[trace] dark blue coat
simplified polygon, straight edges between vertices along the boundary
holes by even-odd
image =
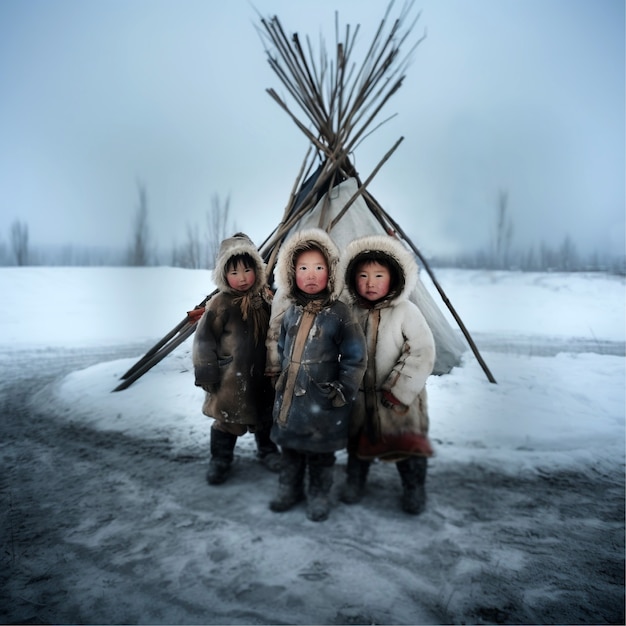
[[[286,390],[287,380],[293,347],[303,318],[304,307],[293,303],[283,316],[278,343],[278,355],[282,370],[276,385],[272,439],[280,446],[311,452],[332,452],[346,447],[349,430],[349,419],[353,404],[366,367],[367,352],[363,331],[353,318],[350,308],[338,299],[324,306],[316,315],[305,342],[300,364],[291,364],[295,371],[295,383]]]

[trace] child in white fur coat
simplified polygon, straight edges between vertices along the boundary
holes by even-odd
[[[425,484],[428,458],[433,453],[428,437],[429,420],[427,403],[426,382],[433,370],[435,359],[435,346],[432,333],[421,311],[409,298],[418,281],[418,268],[412,254],[395,238],[385,235],[356,238],[348,245],[342,258],[342,270],[348,298],[351,302],[354,315],[365,333],[368,348],[368,365],[351,417],[351,428],[348,449],[347,479],[339,498],[347,504],[358,502],[363,495],[370,464],[375,459],[396,463],[402,484],[402,509],[415,516],[424,510],[426,501]]]

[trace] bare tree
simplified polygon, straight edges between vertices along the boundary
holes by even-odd
[[[508,267],[509,257],[513,233],[513,225],[507,213],[508,203],[508,193],[501,189],[498,194],[498,201],[496,223],[495,263],[496,268],[505,269]]]
[[[556,269],[556,256],[553,250],[542,240],[540,247],[539,255],[540,253],[539,267],[540,271],[550,271]]]
[[[536,256],[535,248],[531,245],[522,256],[520,263],[521,269],[525,271],[537,271],[539,268],[539,262]]]
[[[175,245],[173,249],[172,260],[172,265],[180,267],[194,269],[200,269],[202,261],[201,244],[197,226],[188,224],[186,233],[187,237],[185,242],[179,246]]]
[[[219,249],[221,241],[227,237],[229,225],[230,201],[229,195],[222,204],[219,197],[216,193],[212,198],[211,205],[211,210],[206,213],[207,223],[206,248],[206,266],[212,268]]]
[[[234,226],[230,225],[229,215],[230,209],[230,199],[228,198],[222,203],[217,193],[211,200],[211,209],[206,212],[206,228],[203,240],[200,235],[200,230],[196,224],[187,224],[186,231],[186,240],[180,245],[174,244],[172,251],[172,265],[192,269],[212,268],[221,243],[230,233]]]
[[[187,223],[187,242],[186,240],[187,262],[186,267],[189,267],[193,269],[200,269],[202,265],[201,243],[198,228],[195,224],[193,226]]]
[[[0,241],[0,266],[5,266],[10,264],[10,253],[7,246],[4,241]]]
[[[558,257],[559,263],[559,269],[566,271],[573,271],[580,268],[581,264],[578,257],[578,253],[575,245],[570,236],[566,235],[559,249]]]
[[[28,225],[24,222],[15,219],[11,226],[11,246],[15,261],[18,266],[24,266],[28,264],[29,258],[29,240]]]
[[[148,207],[147,193],[144,185],[141,181],[137,181],[139,197],[139,204],[136,211],[134,219],[132,241],[128,251],[128,264],[132,266],[144,266],[149,265],[149,242]]]

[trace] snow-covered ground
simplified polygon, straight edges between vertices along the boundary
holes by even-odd
[[[236,587],[235,597],[211,597],[211,611],[199,623],[429,623],[447,619],[458,623],[478,617],[467,609],[482,577],[495,576],[508,587],[497,596],[498,581],[488,587],[495,596],[484,600],[486,622],[522,615],[511,610],[511,593],[529,610],[530,622],[553,622],[563,615],[578,617],[581,612],[543,614],[532,609],[550,602],[586,603],[585,598],[549,586],[542,567],[524,577],[519,572],[534,562],[533,550],[503,539],[499,532],[515,523],[520,536],[531,537],[544,522],[541,506],[529,513],[512,513],[517,504],[502,502],[507,480],[538,482],[553,474],[603,475],[623,486],[625,447],[625,278],[598,274],[527,273],[439,270],[436,277],[474,339],[497,384],[491,384],[469,348],[461,365],[445,376],[431,378],[428,383],[432,439],[436,450],[430,466],[428,511],[416,518],[404,515],[397,505],[399,483],[393,465],[379,464],[372,468],[370,494],[357,506],[336,505],[326,523],[309,523],[300,507],[279,516],[266,508],[276,484],[276,476],[256,469],[253,441],[249,435],[238,440],[236,466],[229,482],[213,488],[202,481],[208,450],[210,421],[200,413],[203,392],[194,386],[189,339],[124,391],[113,392],[122,374],[143,355],[106,361],[68,374],[43,391],[52,419],[140,439],[166,442],[173,457],[197,459],[197,467],[176,488],[191,508],[202,500],[201,510],[186,510],[169,495],[145,513],[153,519],[176,519],[180,542],[174,546],[155,537],[150,548],[164,566],[165,586],[180,598],[201,597],[202,589],[226,578]],[[156,343],[214,288],[208,271],[161,268],[34,268],[0,268],[0,291],[6,295],[0,307],[0,356],[7,362],[19,353],[34,351],[49,355],[62,351]],[[94,609],[84,613],[86,621],[115,621],[116,614],[140,622],[196,622],[186,613],[155,613],[126,597],[124,602],[137,612],[108,614]],[[109,528],[97,536],[75,531],[72,540],[92,550],[106,547]],[[186,544],[186,515],[208,525],[203,541]],[[508,506],[508,521],[486,521],[475,508],[493,510]],[[425,274],[423,279],[449,319],[453,320]],[[229,607],[248,604],[258,608],[234,614]],[[498,476],[498,488],[481,483],[481,478]],[[337,483],[341,482],[344,455],[338,454]],[[550,530],[536,540],[546,547],[552,539]],[[608,618],[591,612],[589,622],[602,623]],[[623,564],[623,541],[613,559]],[[514,577],[522,576],[518,598]],[[125,557],[130,564],[137,555],[131,550]],[[189,522],[195,532],[201,522]]]
[[[436,463],[476,461],[516,472],[525,467],[597,461],[597,449],[603,450],[602,459],[621,462],[624,458],[624,417],[625,397],[624,346],[626,322],[624,278],[596,274],[549,274],[440,270],[436,277],[467,327],[497,384],[491,384],[469,348],[460,367],[444,377],[432,377],[428,384],[433,438],[438,444]],[[0,347],[12,350],[35,347],[39,349],[76,348],[158,341],[214,289],[209,271],[162,268],[15,268],[0,270],[0,290],[9,296],[0,310]],[[95,428],[119,430],[138,437],[166,437],[182,448],[207,446],[209,423],[200,411],[203,392],[194,386],[190,367],[191,338],[123,392],[109,393],[119,384],[119,378],[140,357],[104,363],[69,375],[56,390],[56,402],[73,408],[69,418],[83,420]],[[549,357],[533,355],[553,345],[558,346]],[[446,307],[432,287],[432,294],[451,320]]]

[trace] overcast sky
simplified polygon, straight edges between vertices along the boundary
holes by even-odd
[[[214,197],[229,198],[235,225],[260,243],[278,223],[308,146],[306,138],[264,90],[271,87],[284,92],[268,64],[255,25],[260,22],[254,7],[265,17],[278,15],[286,31],[311,36],[316,47],[321,33],[333,50],[335,9],[342,24],[361,24],[360,41],[369,44],[388,1],[330,0],[227,0],[1,0],[0,5],[0,241],[8,242],[11,223],[18,218],[28,224],[31,244],[74,244],[124,246],[129,242],[138,199],[136,180],[146,184],[152,240],[164,250],[184,241],[187,226],[202,228]],[[428,35],[417,49],[402,89],[389,102],[381,118],[397,114],[358,148],[353,160],[363,180],[400,136],[405,140],[369,186],[374,195],[426,254],[482,248],[493,239],[498,192],[505,189],[514,230],[513,244],[524,248],[544,242],[556,246],[569,234],[580,250],[624,252],[625,220],[624,1],[615,0],[417,0],[413,12],[422,11],[413,36]]]

